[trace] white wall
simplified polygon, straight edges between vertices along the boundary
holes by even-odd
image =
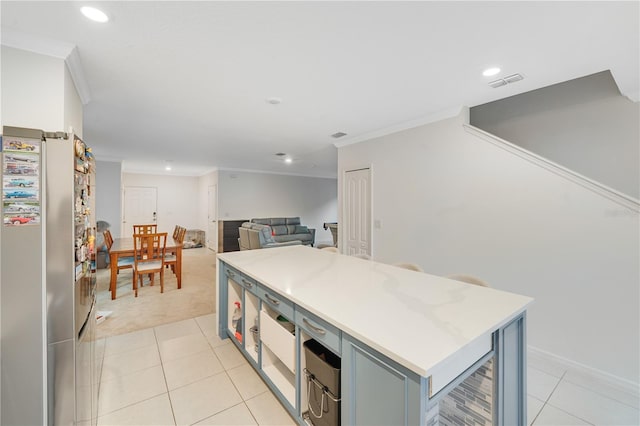
[[[2,125],[40,129],[47,131],[66,131],[65,124],[65,92],[64,81],[65,65],[63,60],[18,49],[2,46],[1,50],[2,58],[2,101]]]
[[[119,162],[100,161],[96,160],[96,220],[103,220],[109,223],[112,235],[117,236],[121,235],[121,224],[122,220],[121,216],[122,210],[121,199],[122,178],[121,163]]]
[[[303,225],[316,229],[316,243],[332,243],[332,237],[329,230],[324,230],[322,226],[324,222],[337,222],[337,180],[333,179],[231,171],[222,171],[218,171],[218,216],[220,220],[234,220],[269,217],[286,217],[299,216]]]
[[[157,187],[157,215],[158,231],[172,233],[177,224],[189,229],[200,229],[198,217],[201,207],[199,201],[199,178],[168,175],[151,175],[145,174],[123,173],[122,186]]]
[[[489,282],[492,287],[535,297],[528,318],[528,345],[637,384],[639,380],[640,332],[639,302],[640,260],[638,215],[599,195],[509,153],[464,131],[461,124],[467,122],[467,114],[458,117],[341,148],[338,152],[339,200],[344,170],[372,164],[372,217],[383,225],[372,232],[374,259],[383,262],[407,261],[419,264],[428,272],[438,275],[465,273],[475,275]]]
[[[611,74],[607,71],[471,108],[471,124],[575,171],[633,197],[640,199],[640,104],[631,101],[621,95]]]

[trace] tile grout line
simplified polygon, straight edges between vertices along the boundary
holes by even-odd
[[[538,418],[544,409],[548,402],[551,397],[563,379],[567,372],[567,370],[565,370],[552,390],[549,394],[547,398],[543,401],[543,405],[534,418],[531,423],[532,426],[536,424],[535,423]]]
[[[244,404],[254,420],[255,418],[246,404],[246,403],[239,390],[232,379],[229,375],[226,368],[216,353],[214,348],[211,345],[199,324],[197,320],[194,318],[203,336],[207,341],[209,348],[218,361],[222,367],[223,371],[219,373],[199,379],[198,381],[200,381],[210,377],[216,376],[224,373],[229,380],[236,391],[241,398],[241,402],[235,405],[228,407],[209,416],[200,419],[190,424],[194,425],[202,421],[215,416],[241,404]],[[197,382],[197,381],[192,383],[181,386],[184,387]]]
[[[595,391],[590,388],[583,385],[582,384],[567,380],[566,383],[579,387],[587,391],[591,392],[609,400],[626,406],[637,411],[640,411],[640,407],[636,407],[618,399],[609,396],[597,391]],[[623,390],[617,389],[619,391],[625,393],[631,397],[635,396]]]
[[[167,391],[167,395],[169,402],[172,415],[173,419],[174,425],[177,425],[177,422],[170,392],[169,393],[169,388],[164,367],[164,362],[160,353],[158,337],[156,333],[155,327],[153,327],[154,336],[156,341],[156,349],[158,350],[158,354],[160,359],[160,363],[162,370],[163,377]]]
[[[114,379],[103,381],[104,365],[103,363],[102,366],[100,376],[99,390],[102,389],[103,383],[107,383],[115,381],[121,378],[125,377],[147,370],[158,367],[160,364],[147,367],[125,374],[121,375]],[[145,399],[126,405],[98,416],[98,419],[105,416],[121,410],[132,406],[139,403],[144,402],[163,394],[164,393],[160,393],[149,397]],[[98,409],[99,409],[100,406],[99,391],[98,396]],[[105,338],[105,344],[107,339]],[[150,347],[151,345],[146,346]]]
[[[539,416],[542,412],[544,408],[547,404],[552,407],[570,416],[578,419],[584,422],[589,425],[594,426],[594,424],[579,416],[573,413],[569,412],[550,403],[549,404],[549,400],[568,372],[568,370],[565,370],[560,379],[554,388],[549,395],[549,396],[544,402],[543,406],[532,422],[532,426],[535,426],[535,421]],[[570,382],[566,382],[574,385],[576,385]]]
[[[164,394],[165,393],[159,393],[148,398],[128,404],[117,409],[108,412],[98,416],[97,419],[114,413],[140,403],[145,402]],[[134,374],[157,367],[162,364],[158,364],[128,373],[118,377],[120,378]],[[104,370],[104,365],[102,365],[102,370],[100,376],[100,385],[99,390],[102,386],[103,381],[102,374]],[[110,382],[118,379],[113,379],[112,380],[108,380],[105,382]],[[106,350],[106,340],[109,338],[105,338],[105,352]],[[156,348],[159,354],[159,349],[156,343]],[[100,406],[99,398],[98,400],[98,406]],[[163,378],[164,376],[164,369],[163,371]],[[151,344],[146,347],[152,346]],[[166,382],[166,376],[165,378],[165,384]],[[175,425],[175,418],[174,423]],[[154,334],[155,337],[155,331]]]
[[[100,370],[97,376],[98,376],[97,395],[96,399],[97,403],[96,412],[96,424],[99,417],[100,407],[100,391],[102,387],[103,382],[102,377],[104,366],[104,360],[106,352],[107,342],[107,338],[103,338],[104,342],[104,347],[102,353],[102,359],[100,363]]]
[[[246,401],[240,392],[240,391],[233,380],[228,373],[228,369],[224,368],[224,372],[227,376],[234,387],[239,396],[241,397],[242,401],[241,403],[244,404],[257,425],[259,425],[259,424],[255,416],[251,410],[246,403]],[[235,367],[233,368],[238,368],[242,366],[237,366],[239,367]]]

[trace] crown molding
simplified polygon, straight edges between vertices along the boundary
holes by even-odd
[[[335,148],[339,148],[395,133],[405,130],[418,127],[446,119],[454,117],[459,115],[462,109],[463,108],[460,106],[455,107],[444,110],[416,119],[403,122],[378,130],[353,137],[346,140],[334,143]]]
[[[89,103],[91,99],[90,91],[87,80],[86,80],[77,47],[74,47],[68,56],[65,61],[70,73],[83,106]]]
[[[640,90],[635,90],[637,91],[625,92],[621,93],[630,100],[635,103],[636,103],[640,102]]]
[[[85,77],[77,47],[73,44],[61,41],[41,37],[25,33],[8,28],[3,28],[2,33],[1,44],[5,46],[63,59],[68,68],[82,104],[85,105],[91,100],[89,86]]]
[[[218,167],[218,172],[232,172],[261,174],[278,175],[289,176],[304,177],[324,179],[337,179],[337,176],[323,174],[321,175],[316,175],[300,173],[281,172],[265,170],[247,169]]]

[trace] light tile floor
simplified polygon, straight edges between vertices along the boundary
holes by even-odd
[[[296,425],[294,421],[271,393],[262,380],[229,339],[221,340],[216,336],[215,314],[190,319],[100,340],[97,345],[98,356],[103,360],[99,390],[98,425],[241,425]]]
[[[103,359],[99,392],[98,425],[263,425],[295,425],[294,421],[267,388],[262,380],[229,339],[221,340],[216,335],[215,315],[212,314],[100,340],[97,345],[99,357]],[[529,354],[528,377],[528,424],[537,426],[588,425],[616,426],[640,424],[640,407],[638,395],[628,392]]]
[[[631,392],[573,369],[567,369],[562,366],[529,353],[528,358],[527,384],[528,396],[527,400],[528,408],[528,425],[544,425],[555,426],[572,425],[596,425],[601,426],[640,425],[640,398],[637,392]]]

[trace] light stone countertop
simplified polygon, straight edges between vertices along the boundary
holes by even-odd
[[[486,345],[491,343],[491,333],[521,314],[534,299],[520,295],[468,284],[424,273],[410,271],[386,264],[328,252],[304,246],[285,247],[224,253],[218,254],[218,258],[357,339],[423,377],[435,375],[442,376],[438,389],[463,371],[461,364],[468,366],[486,351]],[[455,360],[466,351],[470,352],[466,358]]]

